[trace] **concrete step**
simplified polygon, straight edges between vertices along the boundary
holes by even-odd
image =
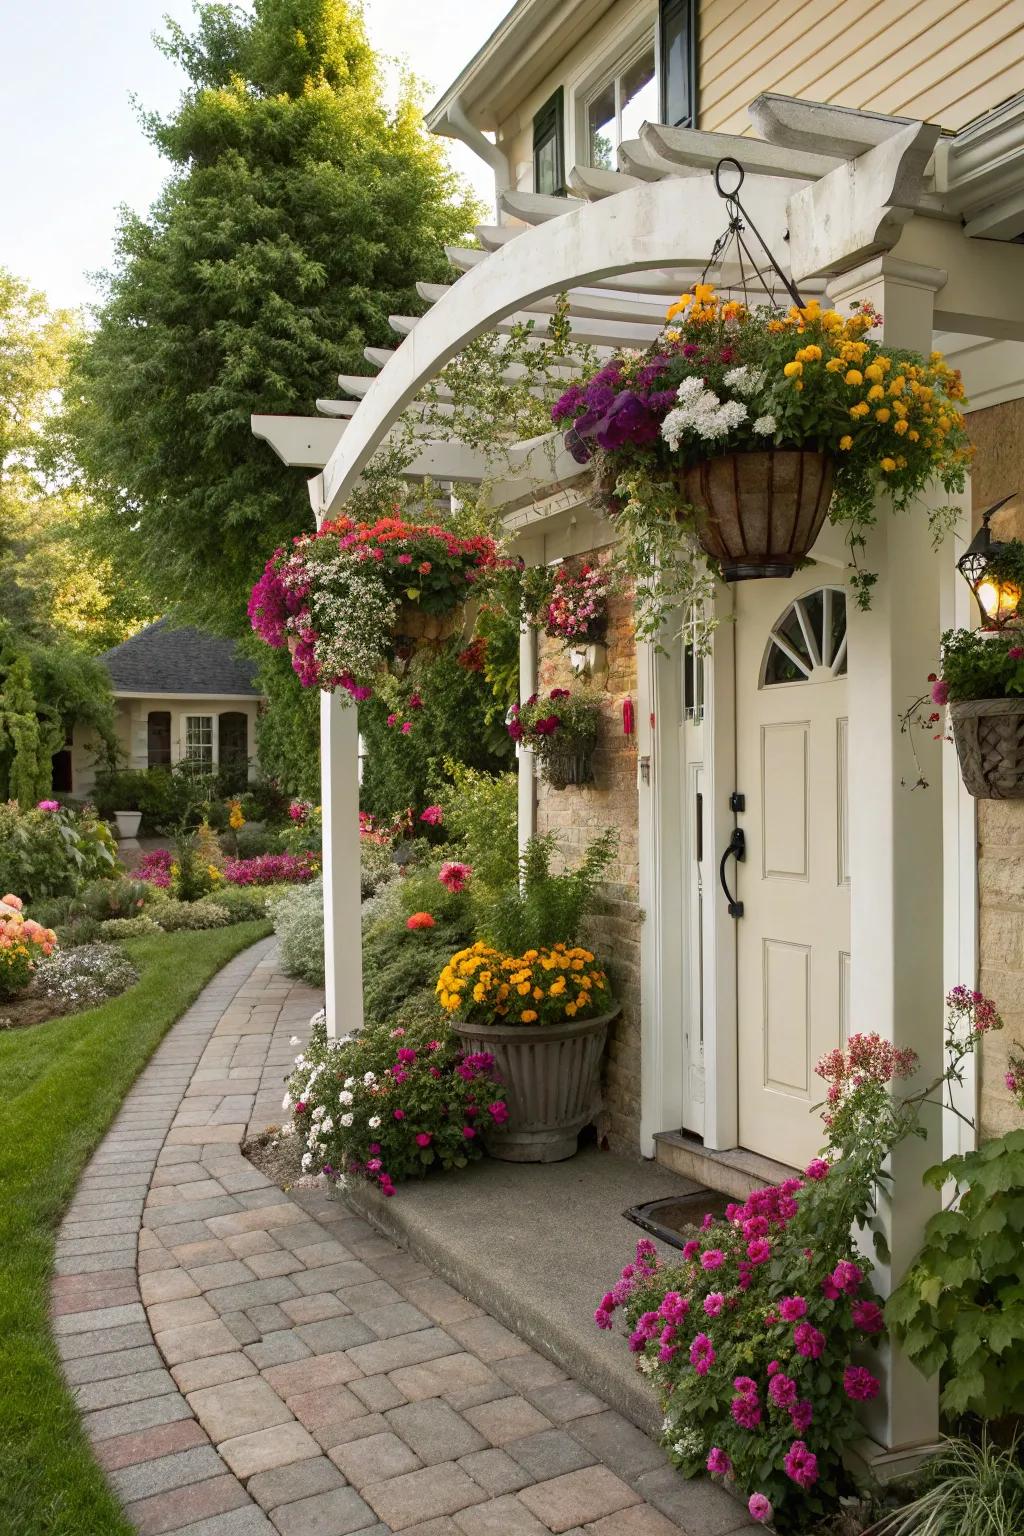
[[[757,1154],[739,1148],[726,1151],[712,1151],[705,1148],[699,1139],[682,1132],[663,1132],[655,1135],[655,1159],[659,1165],[682,1177],[742,1200],[757,1189],[780,1183],[786,1179],[799,1174],[800,1170]]]

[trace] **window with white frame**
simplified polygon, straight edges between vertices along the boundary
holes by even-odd
[[[643,122],[658,120],[658,90],[656,80],[655,43],[651,34],[588,94],[585,105],[588,162],[593,168],[616,170],[617,148],[625,140],[637,138]]]
[[[195,770],[201,772],[213,771],[214,763],[214,723],[212,715],[186,715],[185,720],[185,760]]]

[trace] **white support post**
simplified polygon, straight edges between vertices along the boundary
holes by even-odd
[[[520,742],[518,746],[518,840],[520,853],[524,852],[527,844],[536,832],[536,810],[535,753]],[[520,629],[519,652],[519,697],[522,704],[536,692],[537,680],[538,645],[536,628],[524,621]]]
[[[338,693],[321,692],[321,781],[325,950],[326,1019],[329,1038],[358,1032],[363,1022],[358,755],[358,711],[354,704],[344,704]]]
[[[899,717],[923,691],[928,673],[936,669],[946,569],[953,556],[947,544],[935,550],[922,509],[894,516],[885,502],[862,560],[878,577],[868,612],[849,605],[849,654],[851,917],[851,1014],[856,1030],[876,1031],[900,1048],[912,1047],[921,1061],[915,1085],[934,1080],[943,1064],[943,842],[942,747],[928,732],[916,731],[914,740],[928,789],[914,788],[919,774],[908,735],[901,730]],[[876,1270],[875,1280],[883,1294],[899,1282],[920,1247],[924,1225],[939,1206],[939,1193],[922,1185],[923,1170],[942,1156],[941,1110],[926,1111],[927,1141],[911,1136],[896,1149],[891,1160],[891,1194],[881,1204],[880,1219],[892,1260]],[[868,299],[884,314],[884,341],[928,354],[931,348],[934,295],[946,280],[943,273],[882,257],[834,282],[830,294],[840,303]],[[882,1461],[895,1460],[938,1439],[938,1383],[921,1375],[895,1346],[884,1361],[884,1390],[868,1419],[869,1431],[882,1448]]]

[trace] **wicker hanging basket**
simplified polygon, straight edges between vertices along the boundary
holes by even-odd
[[[592,752],[588,751],[568,752],[546,755],[542,758],[542,770],[545,780],[552,789],[561,790],[571,786],[580,786],[592,783],[594,779]]]
[[[443,615],[431,615],[412,602],[402,602],[395,620],[392,636],[393,655],[404,662],[420,651],[439,650],[464,629],[466,614],[465,603],[460,603]]]
[[[985,799],[1009,799],[1024,798],[1024,697],[953,702],[949,706],[949,714],[964,783],[972,797]]]
[[[810,552],[826,518],[833,490],[834,466],[830,456],[816,451],[778,448],[772,450],[732,453],[704,460],[678,472],[678,484],[683,497],[699,513],[695,533],[705,552],[720,565],[725,581],[789,576]]]

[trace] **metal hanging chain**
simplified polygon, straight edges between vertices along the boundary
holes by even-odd
[[[740,273],[745,302],[747,297],[746,276],[743,260],[745,256],[772,303],[776,302],[765,273],[757,263],[744,236],[748,229],[755,236],[763,251],[772,270],[798,308],[805,308],[804,302],[795,284],[782,270],[767,244],[741,203],[739,193],[745,177],[745,171],[741,163],[733,157],[725,157],[715,166],[714,177],[716,190],[725,203],[729,218],[729,225],[716,240],[701,276],[704,282],[708,272],[734,238],[740,253]],[[733,168],[739,178],[733,190],[727,190],[722,183],[722,171],[729,167]]]

